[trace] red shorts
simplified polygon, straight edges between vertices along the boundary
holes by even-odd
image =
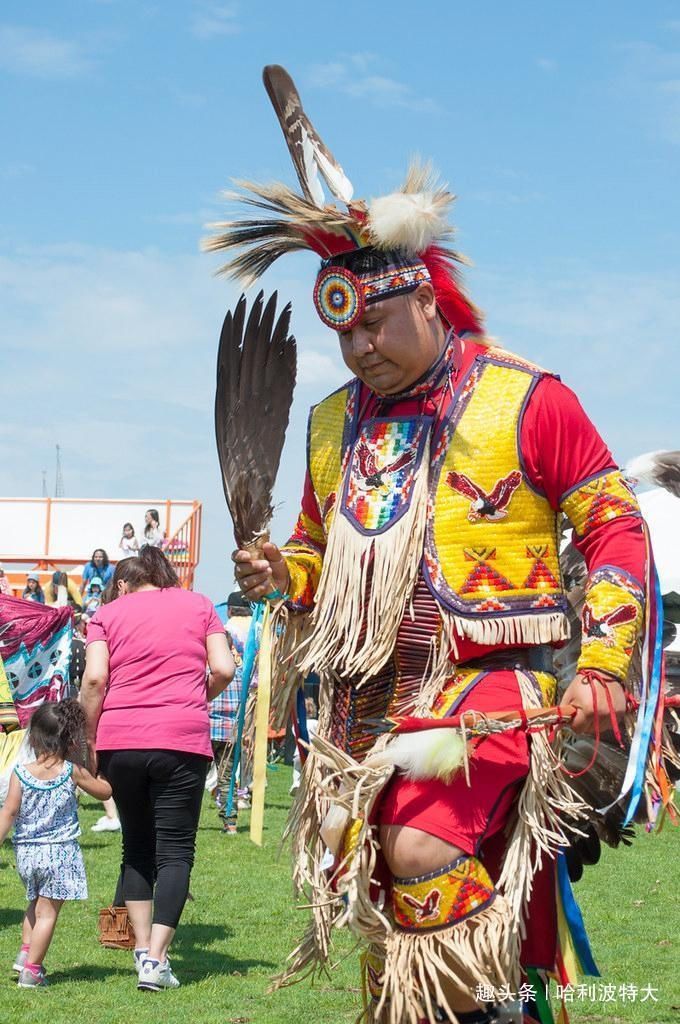
[[[527,774],[529,763],[528,741],[525,731],[517,730],[481,738],[475,741],[474,751],[470,758],[470,782],[469,787],[462,771],[449,783],[436,780],[410,781],[397,774],[388,785],[378,811],[377,820],[382,824],[409,826],[434,835],[458,847],[467,854],[478,855],[481,844],[505,825],[517,795],[519,786]],[[462,700],[456,711],[471,709],[482,711],[521,709],[522,703],[515,672],[508,670],[488,671]]]
[[[469,854],[478,856],[495,882],[500,877],[507,839],[503,830],[510,817],[521,785],[528,772],[529,754],[527,734],[518,730],[486,737],[477,742],[470,760],[470,786],[462,771],[448,784],[435,780],[411,782],[399,776],[394,777],[388,786],[377,812],[377,820],[382,824],[406,825],[442,838]],[[541,868],[534,877],[532,892],[526,917],[527,935],[522,945],[521,964],[548,970],[554,969],[556,936],[555,863],[545,858]],[[515,672],[506,670],[488,672],[463,699],[456,711],[470,709],[485,711],[520,709],[522,704]]]

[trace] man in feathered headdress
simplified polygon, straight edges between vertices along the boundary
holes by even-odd
[[[251,601],[270,596],[287,617],[285,667],[321,675],[319,730],[293,813],[298,883],[311,887],[315,918],[288,974],[326,960],[331,926],[346,923],[364,940],[368,1019],[398,1024],[448,1020],[468,1024],[497,1020],[498,1006],[533,970],[554,971],[561,958],[556,941],[555,857],[570,841],[565,820],[583,813],[544,732],[506,731],[473,738],[462,753],[466,770],[457,769],[452,731],[429,728],[398,747],[374,736],[368,723],[408,715],[431,721],[471,709],[482,714],[535,709],[556,704],[552,653],[568,637],[567,603],[559,565],[560,516],[567,514],[589,569],[586,630],[578,673],[563,698],[576,709],[573,730],[585,732],[625,711],[628,667],[645,613],[646,541],[636,500],[575,396],[556,376],[490,343],[481,316],[459,285],[447,216],[453,197],[423,168],[413,167],[399,193],[365,203],[353,200],[351,184],[307,119],[294,86],[282,67],[269,67],[264,79],[293,156],[303,195],[282,185],[245,187],[253,218],[224,224],[206,247],[236,253],[224,271],[250,283],[283,253],[307,248],[321,257],[313,298],[322,322],[335,331],[352,380],[313,408],[309,420],[307,473],[298,525],[286,546],[235,552],[237,579]],[[639,721],[633,741],[636,766],[645,762],[649,737]],[[340,204],[326,206],[319,173]],[[322,870],[329,847],[336,859],[332,870]]]

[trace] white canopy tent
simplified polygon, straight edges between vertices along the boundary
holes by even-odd
[[[662,594],[666,600],[670,598],[674,605],[680,605],[680,499],[675,497],[663,488],[655,488],[638,494],[638,499],[644,516],[649,526],[656,565],[660,580]],[[675,640],[668,649],[680,652],[680,629]]]

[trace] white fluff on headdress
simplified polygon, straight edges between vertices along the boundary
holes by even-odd
[[[448,221],[448,211],[455,198],[445,187],[437,182],[429,165],[413,163],[409,169],[406,181],[399,192],[371,200],[368,207],[368,221],[373,244],[384,249],[402,249],[413,254],[422,252],[436,242],[440,242],[453,233]]]

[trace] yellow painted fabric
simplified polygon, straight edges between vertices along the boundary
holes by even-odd
[[[262,845],[264,806],[266,779],[269,718],[271,695],[271,648],[270,625],[270,606],[267,602],[263,618],[258,663],[258,675],[255,742],[253,764],[253,782],[250,838],[256,845]]]
[[[400,929],[418,931],[449,927],[481,910],[494,898],[495,890],[492,880],[479,860],[474,857],[464,857],[440,874],[414,880],[395,879],[392,894],[392,905],[396,923]]]
[[[564,498],[561,503],[562,511],[566,514],[579,538],[587,536],[592,530],[613,519],[626,515],[641,516],[638,501],[619,470],[607,472],[583,484]]]
[[[634,648],[641,631],[644,599],[641,589],[624,574],[612,569],[602,569],[594,573],[588,585],[582,616],[582,648],[577,670],[596,669],[608,672],[622,681],[626,678]]]
[[[520,414],[537,376],[515,358],[510,365],[499,365],[485,359],[477,363],[465,388],[469,396],[461,418],[440,459],[435,486],[432,525],[428,534],[427,567],[436,589],[464,614],[514,610],[518,613],[552,609],[561,601],[562,589],[559,565],[556,516],[546,499],[532,490],[523,476],[517,439]],[[474,495],[496,496],[494,513],[484,509],[482,499]],[[490,353],[504,359],[504,353]]]

